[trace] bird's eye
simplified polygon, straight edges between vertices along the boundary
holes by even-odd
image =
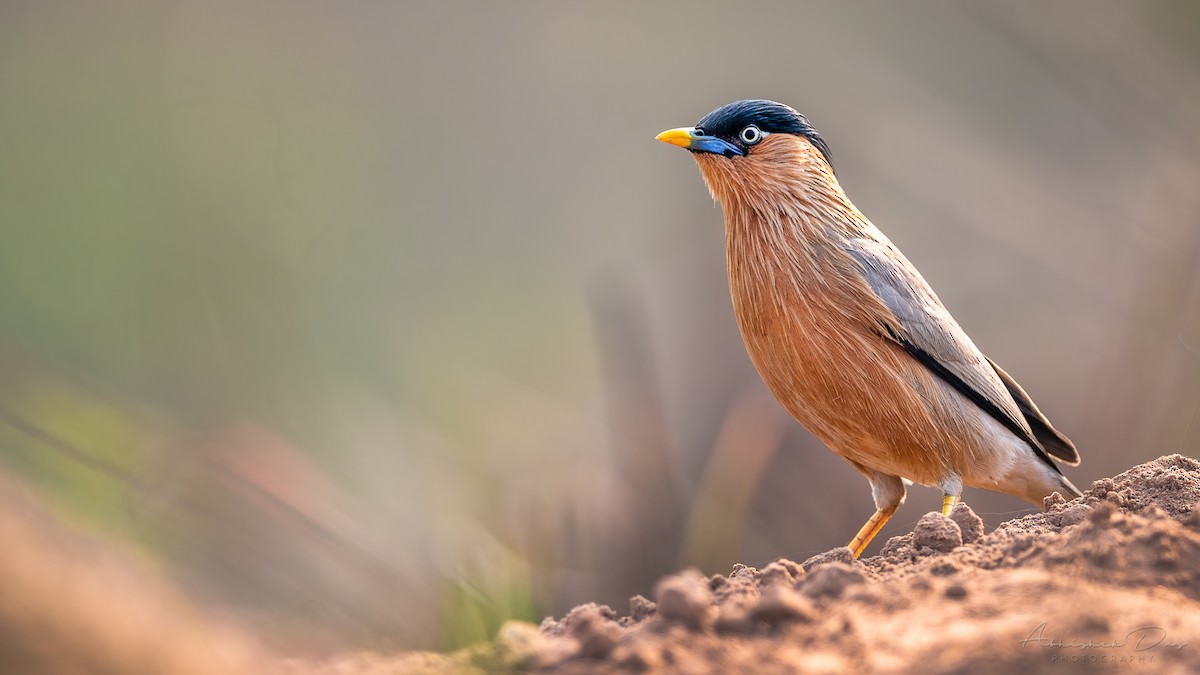
[[[741,141],[747,145],[753,145],[759,142],[765,134],[755,125],[750,125],[741,130],[739,135]]]

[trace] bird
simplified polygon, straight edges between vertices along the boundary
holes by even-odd
[[[876,511],[847,545],[857,559],[907,497],[907,486],[915,482],[942,491],[942,515],[949,516],[967,486],[1005,493],[1044,508],[1048,495],[1082,496],[1055,462],[1076,466],[1081,458],[1074,444],[1055,428],[1017,381],[979,350],[910,261],[850,200],[835,174],[830,147],[805,116],[793,108],[771,100],[738,100],[713,110],[692,127],[673,128],[657,135],[655,139],[690,151],[713,198],[722,208],[725,228],[727,274],[734,313],[750,359],[770,391],[802,426],[867,477]]]

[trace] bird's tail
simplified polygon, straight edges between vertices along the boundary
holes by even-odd
[[[1083,496],[1082,492],[1065,477],[1060,475],[1059,478],[1061,485],[1064,489],[1063,495],[1069,499],[1081,497]]]

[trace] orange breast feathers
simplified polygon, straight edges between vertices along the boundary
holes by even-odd
[[[723,204],[727,231],[727,262],[733,306],[750,357],[767,386],[798,421],[840,455],[858,465],[931,485],[951,471],[961,473],[965,462],[986,442],[966,420],[975,418],[968,405],[894,342],[883,337],[884,326],[897,326],[896,318],[863,278],[860,267],[838,242],[878,232],[852,205],[815,149],[803,138],[781,134],[767,137],[751,156],[736,159],[742,163],[737,172],[729,171],[727,159],[695,155],[713,196]]]

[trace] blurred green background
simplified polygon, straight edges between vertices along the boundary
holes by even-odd
[[[37,490],[66,517],[152,559],[195,599],[236,616],[282,650],[320,652],[356,647],[455,647],[490,635],[504,618],[538,619],[590,599],[616,606],[683,564],[723,573],[733,564],[806,557],[844,543],[873,510],[866,481],[787,418],[757,378],[740,342],[726,291],[722,223],[689,156],[651,139],[738,97],[776,98],[805,112],[831,143],[841,180],[856,204],[908,254],[980,347],[1013,374],[1080,448],[1085,462],[1066,473],[1080,486],[1171,451],[1197,456],[1200,427],[1200,5],[1178,2],[637,3],[3,2],[0,11],[0,472]],[[1032,509],[1005,496],[969,490],[965,499],[994,523]],[[917,487],[881,539],[908,531],[939,495]]]

